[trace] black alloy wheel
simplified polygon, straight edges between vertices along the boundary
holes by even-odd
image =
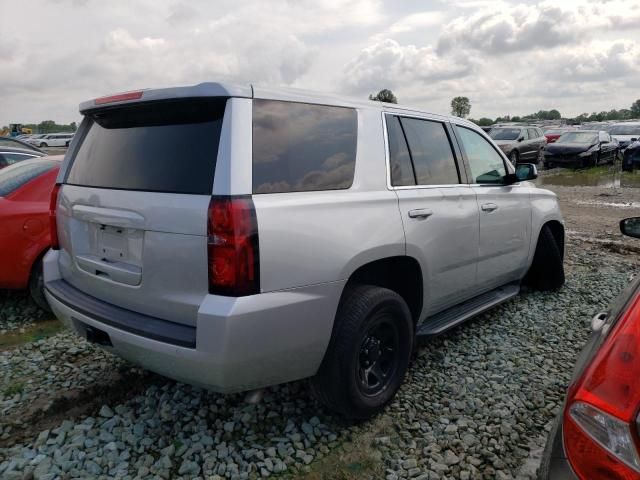
[[[358,384],[361,393],[366,396],[375,396],[385,391],[388,387],[397,370],[400,363],[399,348],[399,327],[392,317],[381,312],[363,336],[356,364]]]

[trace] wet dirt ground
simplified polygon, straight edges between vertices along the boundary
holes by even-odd
[[[565,221],[565,228],[569,237],[589,242],[618,244],[622,247],[634,251],[640,251],[637,240],[625,238],[619,231],[619,222],[623,218],[640,215],[640,171],[622,173],[618,165],[581,170],[557,169],[542,171],[536,182],[538,186],[555,192],[558,196]]]

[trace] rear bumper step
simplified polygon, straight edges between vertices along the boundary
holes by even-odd
[[[151,339],[166,343],[183,347],[196,348],[196,328],[141,314],[104,302],[82,292],[63,280],[56,280],[46,283],[46,289],[49,294],[68,307],[95,320],[118,329]]]

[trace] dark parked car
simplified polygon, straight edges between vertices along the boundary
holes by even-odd
[[[514,165],[520,162],[537,164],[542,156],[542,151],[546,143],[546,139],[541,129],[537,127],[519,126],[510,126],[508,127],[495,127],[488,133],[491,137],[507,156]]]
[[[12,148],[6,148],[0,144],[0,169],[4,168],[17,162],[34,158],[45,156],[46,154],[42,152],[22,149]]]
[[[635,141],[628,146],[628,147],[624,149],[623,153],[622,170],[627,171],[632,171],[636,168],[640,168],[640,141]]]
[[[22,140],[14,138],[8,137],[0,136],[0,148],[14,148],[33,151],[45,154],[44,151],[37,147]]]
[[[544,163],[545,167],[550,168],[560,165],[573,166],[582,168],[590,166],[594,166],[605,163],[613,163],[619,154],[619,145],[607,132],[601,131],[594,131],[581,130],[579,131],[567,132],[563,134],[553,143],[546,146],[544,153]]]
[[[640,301],[640,275],[606,310],[596,315],[591,322],[593,332],[578,359],[562,410],[556,419],[549,436],[538,474],[539,480],[640,479],[640,453],[638,413],[640,406]],[[640,239],[640,217],[624,219],[620,225],[622,233]]]

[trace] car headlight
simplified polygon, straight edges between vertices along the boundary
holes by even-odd
[[[584,152],[578,154],[578,157],[584,157],[589,156],[593,153],[592,150],[588,150]]]

